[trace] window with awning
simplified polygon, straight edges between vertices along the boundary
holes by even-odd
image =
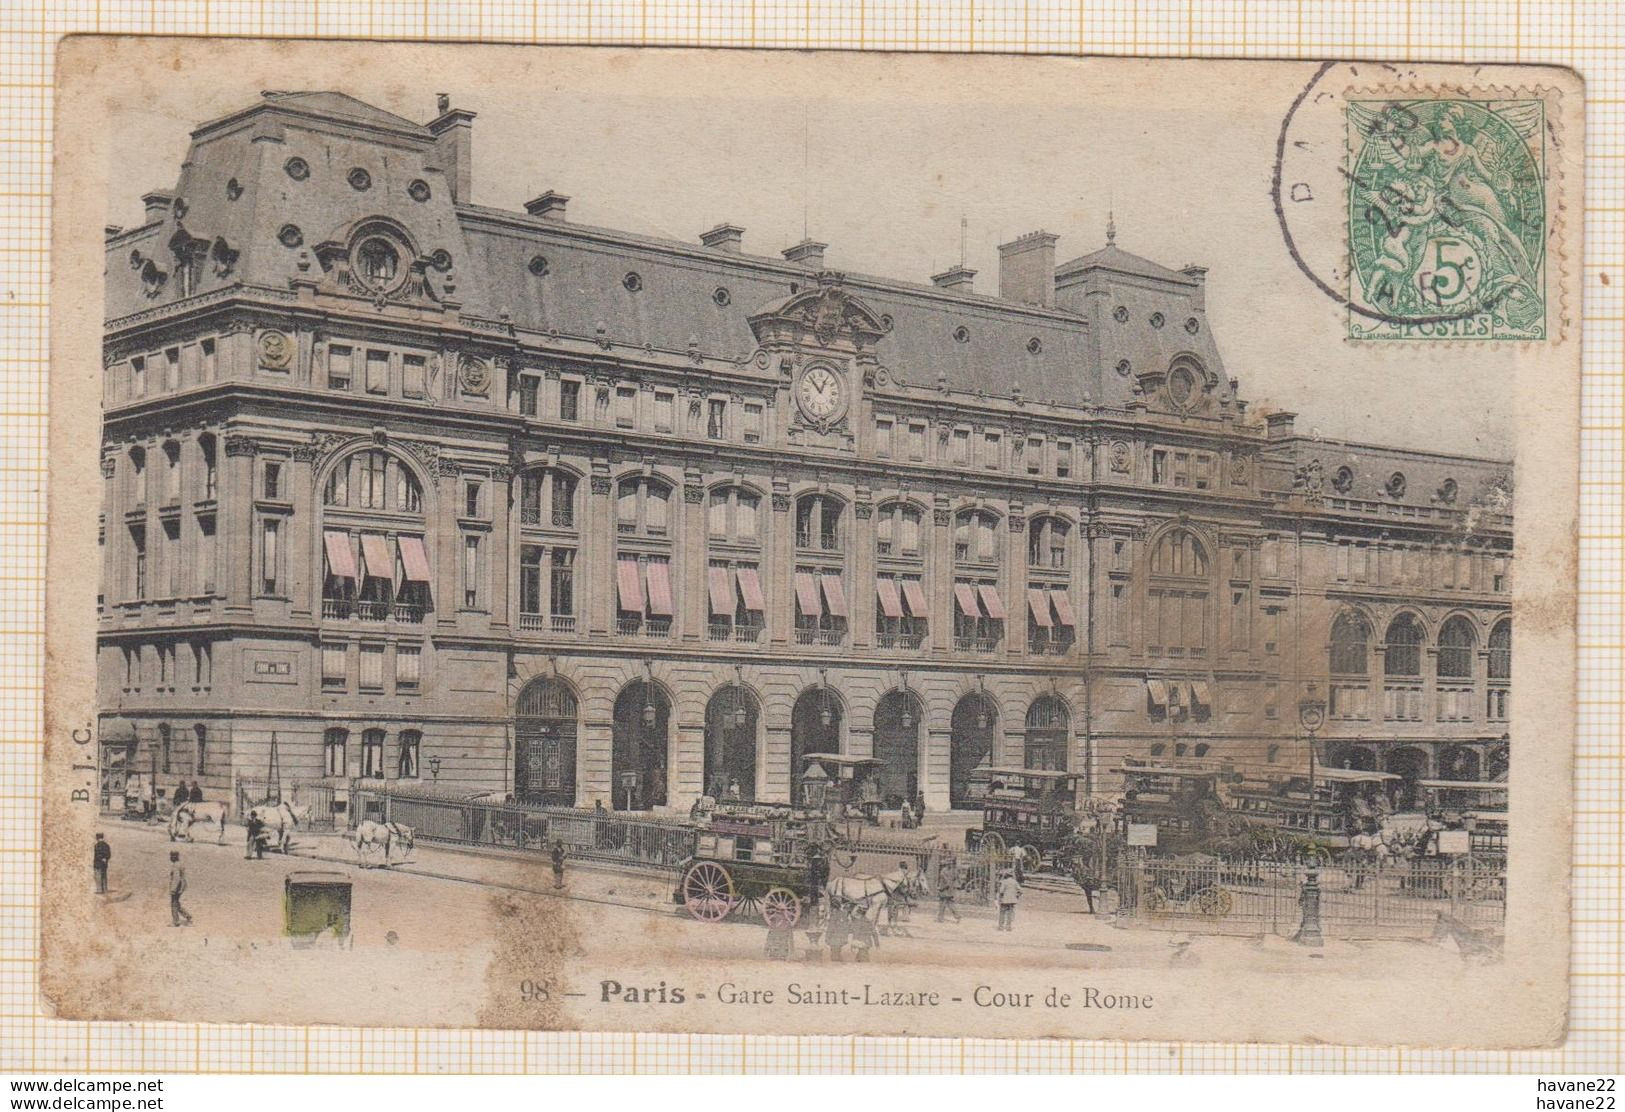
[[[723,565],[713,565],[708,568],[708,590],[711,614],[715,617],[724,618],[731,618],[735,612],[734,597],[734,576],[731,569]]]
[[[799,611],[804,617],[815,618],[822,616],[823,611],[818,584],[813,573],[798,571],[795,575],[795,593]]]
[[[353,580],[357,578],[357,570],[354,552],[352,548],[349,535],[341,531],[326,531],[324,535],[324,545],[328,566],[328,574],[336,578]]]
[[[902,602],[896,581],[886,578],[878,579],[876,585],[878,603],[883,616],[889,618],[900,618],[904,617]]]
[[[1157,679],[1148,679],[1146,683],[1148,695],[1153,706],[1159,708],[1166,709],[1169,699],[1167,682]]]
[[[669,565],[666,561],[651,559],[646,564],[647,597],[648,612],[651,617],[672,617],[674,612],[673,597],[669,575]]]
[[[1190,702],[1193,707],[1211,708],[1211,695],[1209,685],[1206,681],[1199,681],[1190,683]]]
[[[739,567],[736,574],[739,590],[746,609],[755,612],[765,612],[765,598],[760,581],[758,569],[754,567]]]
[[[1076,627],[1076,618],[1066,591],[1053,589],[1048,593],[1053,608],[1057,626],[1072,628]]]
[[[956,583],[954,587],[954,596],[959,609],[966,618],[975,619],[983,616],[977,601],[977,596],[974,585],[967,583]]]
[[[1051,606],[1047,591],[1039,588],[1029,588],[1027,593],[1030,615],[1035,625],[1041,628],[1049,629],[1052,625],[1050,613]]]
[[[1007,612],[996,587],[991,584],[980,584],[978,588],[978,592],[984,613],[989,619],[1001,621],[1006,620]]]
[[[390,580],[394,580],[394,562],[389,539],[384,535],[369,533],[363,533],[360,538],[366,577]]]
[[[829,616],[843,618],[848,618],[848,609],[840,574],[826,572],[819,576]]]
[[[636,559],[620,559],[617,563],[617,585],[620,610],[625,612],[643,614],[645,604],[639,568]]]
[[[427,585],[430,581],[429,565],[423,538],[415,536],[403,536],[398,539],[404,581],[411,583],[421,583]]]
[[[903,599],[911,616],[922,620],[928,618],[928,604],[921,584],[918,580],[910,579],[904,579],[901,584]]]

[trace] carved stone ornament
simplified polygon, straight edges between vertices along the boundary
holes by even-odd
[[[472,355],[463,355],[459,362],[459,387],[466,393],[484,397],[490,389],[491,371],[486,362]]]
[[[1239,454],[1231,458],[1230,465],[1230,479],[1233,484],[1243,484],[1247,482],[1249,473],[1250,461],[1248,456]]]
[[[115,472],[115,461],[113,457],[105,457],[100,462],[101,473],[104,478],[112,478]]]
[[[290,367],[293,359],[294,349],[293,343],[285,333],[274,330],[266,330],[260,334],[258,342],[260,365],[266,369],[285,371]]]
[[[1009,531],[1014,534],[1018,534],[1024,532],[1026,527],[1026,518],[1020,515],[1011,514],[1008,519],[1008,523]]]
[[[1300,494],[1309,504],[1321,504],[1324,499],[1324,480],[1322,464],[1318,458],[1297,467],[1294,474],[1293,492]]]
[[[872,517],[873,509],[872,503],[855,503],[854,510],[855,517],[859,520],[868,520]]]
[[[597,495],[610,495],[612,488],[612,483],[610,478],[606,476],[593,476],[590,481],[592,494]]]
[[[788,494],[775,492],[772,496],[772,503],[773,509],[777,512],[788,512],[791,507],[791,500]]]
[[[684,499],[687,504],[696,505],[703,504],[705,500],[705,492],[703,487],[696,485],[689,485],[684,487]]]
[[[1110,467],[1113,472],[1126,473],[1130,472],[1131,458],[1131,451],[1129,445],[1126,441],[1117,440],[1112,442],[1110,446]]]
[[[227,457],[247,457],[255,456],[259,448],[258,442],[246,436],[235,434],[229,434],[224,439],[224,452]]]
[[[952,520],[952,514],[950,510],[939,508],[933,510],[933,521],[936,526],[941,527],[945,527],[950,525]]]
[[[434,443],[412,440],[398,441],[398,446],[417,459],[430,474],[437,474],[440,457],[440,446]]]

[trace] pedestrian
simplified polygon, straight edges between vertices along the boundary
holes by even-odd
[[[564,887],[564,874],[565,850],[561,839],[555,839],[550,856],[554,880],[553,889],[560,889]]]
[[[950,916],[957,925],[961,920],[955,902],[959,881],[959,873],[955,859],[948,855],[940,864],[937,877],[937,895],[939,904],[937,918],[937,922],[944,922],[946,916]]]
[[[1100,885],[1098,880],[1092,875],[1087,874],[1079,881],[1087,900],[1088,913],[1092,915],[1096,912],[1095,897]]]
[[[102,833],[98,832],[95,836],[95,841],[93,849],[93,868],[97,893],[106,895],[108,889],[108,871],[112,853],[110,845],[106,842]]]
[[[1017,902],[1021,896],[1021,886],[1013,871],[1006,871],[1000,880],[997,891],[997,898],[999,906],[998,929],[1002,931],[1013,931],[1014,916]]]
[[[923,791],[917,790],[914,797],[914,810],[915,818],[917,823],[923,822],[923,819],[926,813],[926,803]]]
[[[169,889],[172,925],[177,927],[192,924],[192,917],[182,905],[181,900],[187,889],[187,881],[185,869],[180,863],[180,853],[172,850],[169,856],[171,864],[169,879]]]
[[[245,853],[245,859],[257,858],[263,860],[264,856],[266,825],[257,809],[250,811],[248,820]]]
[[[183,778],[178,784],[174,791],[171,802],[172,811],[177,808],[186,805],[190,802],[190,791],[187,783]]]
[[[188,800],[190,803],[197,804],[204,802],[203,792],[197,780],[192,780],[188,795]]]

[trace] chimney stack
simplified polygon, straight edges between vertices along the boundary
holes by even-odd
[[[782,251],[783,257],[788,261],[815,271],[823,269],[824,263],[824,253],[828,245],[809,239],[804,240]]]
[[[172,206],[175,196],[172,192],[161,190],[156,190],[143,195],[142,199],[145,209],[145,222],[150,223],[162,220],[167,214]]]
[[[700,235],[701,244],[708,248],[732,254],[741,254],[744,228],[731,224],[723,223]]]
[[[999,296],[1006,300],[1052,308],[1055,301],[1055,247],[1059,236],[1042,231],[1034,231],[1000,246]]]
[[[426,126],[434,138],[440,169],[445,173],[454,203],[469,203],[471,199],[472,157],[472,122],[477,114],[468,110],[449,108],[449,99],[442,94],[437,102],[442,107],[442,114]]]
[[[975,270],[956,264],[945,271],[931,277],[932,284],[939,288],[966,293],[972,293]]]
[[[1180,273],[1193,281],[1197,285],[1192,299],[1193,307],[1199,309],[1205,309],[1205,277],[1209,268],[1193,264],[1181,268]]]
[[[1267,414],[1265,418],[1267,431],[1267,439],[1271,441],[1289,439],[1293,435],[1295,414],[1287,411],[1274,411]]]
[[[525,203],[525,209],[528,215],[562,223],[566,220],[566,208],[570,198],[553,190],[548,190],[537,197]]]

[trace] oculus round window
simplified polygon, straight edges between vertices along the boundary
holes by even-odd
[[[296,181],[303,181],[308,178],[310,171],[308,163],[297,155],[288,159],[284,165],[285,172],[290,178]]]
[[[1155,312],[1149,317],[1149,322],[1153,328],[1159,329],[1163,327],[1165,323],[1165,316],[1160,312]]]
[[[1113,312],[1113,317],[1117,322],[1122,323],[1126,322],[1129,316],[1129,312],[1126,306],[1118,305]]]
[[[642,289],[643,283],[640,275],[636,271],[625,274],[622,285],[630,292],[637,292]]]
[[[1195,376],[1189,368],[1181,366],[1173,369],[1170,373],[1168,381],[1168,390],[1171,400],[1181,408],[1187,407],[1191,402],[1196,390]]]
[[[286,224],[278,231],[278,239],[286,248],[298,248],[303,242],[302,232],[297,225]]]
[[[371,187],[371,178],[368,171],[359,167],[350,170],[346,179],[353,189],[363,192]]]
[[[713,293],[713,301],[720,307],[728,306],[731,302],[731,292],[725,287],[717,287]]]
[[[430,186],[424,181],[420,179],[415,179],[408,186],[408,194],[415,202],[427,202],[431,196]]]
[[[1030,354],[1037,355],[1041,353],[1043,349],[1041,339],[1034,337],[1027,342],[1026,349]]]
[[[1191,317],[1185,321],[1184,327],[1187,332],[1192,335],[1197,334],[1200,330],[1201,325],[1197,318]]]
[[[449,252],[443,248],[435,250],[431,256],[431,262],[435,269],[441,272],[446,272],[451,269],[453,260]]]
[[[225,193],[229,201],[236,201],[243,193],[243,188],[238,180],[234,177],[226,182]]]
[[[952,335],[956,342],[963,343],[967,343],[970,338],[970,331],[964,326],[958,326]]]
[[[1354,474],[1348,466],[1342,466],[1334,473],[1332,484],[1335,491],[1342,494],[1346,494],[1352,489],[1354,482]]]
[[[1121,376],[1126,377],[1130,375],[1132,369],[1130,361],[1125,359],[1119,361],[1116,365],[1115,370]]]
[[[894,327],[894,318],[889,314],[882,314],[880,320],[883,331],[888,333],[892,331]]]
[[[1403,497],[1406,491],[1407,483],[1403,473],[1395,472],[1389,478],[1385,487],[1386,492],[1390,497],[1397,498]]]
[[[545,276],[549,273],[550,265],[546,257],[539,254],[531,258],[528,265],[529,272],[533,275],[539,277]]]
[[[355,273],[363,283],[375,290],[384,291],[396,285],[402,276],[401,251],[390,241],[380,236],[374,236],[361,241],[355,252]]]

